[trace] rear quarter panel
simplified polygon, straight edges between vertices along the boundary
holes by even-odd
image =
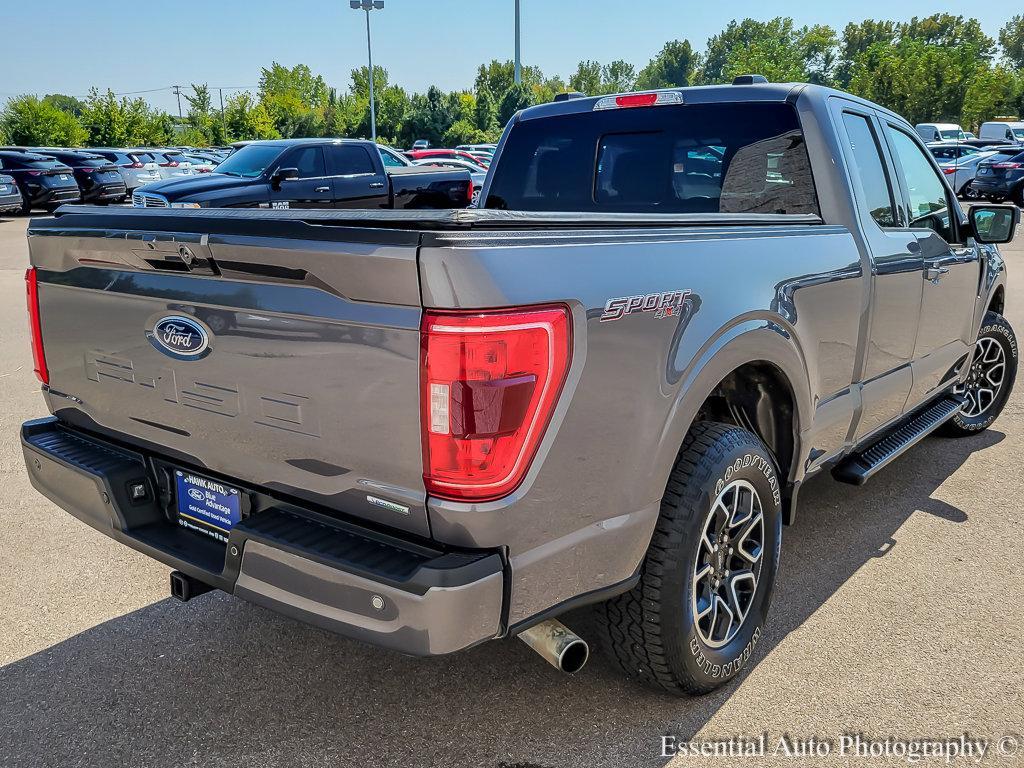
[[[510,625],[576,595],[623,581],[634,573],[648,545],[668,476],[683,438],[700,404],[719,381],[746,361],[767,360],[780,368],[791,382],[804,441],[790,476],[798,478],[811,443],[844,440],[850,413],[842,411],[831,435],[814,435],[813,411],[833,394],[849,388],[854,372],[862,301],[861,260],[851,234],[841,227],[795,226],[663,230],[539,232],[440,235],[426,239],[419,255],[423,300],[426,308],[472,309],[565,302],[573,312],[573,363],[559,406],[525,482],[508,499],[479,505],[433,500],[428,503],[432,532],[441,540],[468,546],[509,546],[513,577]],[[601,316],[609,299],[670,291],[689,291],[682,316],[657,319],[652,312],[640,312],[602,323]]]

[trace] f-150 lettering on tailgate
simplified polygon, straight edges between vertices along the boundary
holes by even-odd
[[[151,391],[165,402],[233,418],[242,417],[256,424],[312,437],[320,438],[320,422],[317,406],[307,394],[275,392],[223,382],[217,382],[204,378],[182,377],[170,368],[150,368],[137,366],[129,359],[93,351],[85,354],[85,372],[88,380],[104,385],[135,385]]]

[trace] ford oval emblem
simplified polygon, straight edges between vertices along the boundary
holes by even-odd
[[[154,324],[152,332],[148,334],[151,342],[157,349],[173,357],[181,359],[194,359],[203,355],[209,348],[209,336],[205,328],[193,319],[185,316],[176,315],[162,318]]]

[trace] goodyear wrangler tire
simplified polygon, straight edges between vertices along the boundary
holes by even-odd
[[[707,693],[734,678],[747,665],[762,634],[778,567],[781,542],[781,482],[772,456],[755,434],[731,425],[701,421],[686,436],[663,497],[659,519],[635,588],[597,607],[605,648],[628,675],[654,688],[677,695]]]
[[[953,392],[965,397],[967,401],[963,409],[940,429],[940,434],[951,437],[961,437],[975,434],[989,427],[1000,414],[1011,394],[1018,367],[1018,345],[1012,328],[1004,317],[994,312],[987,312],[983,320],[967,380],[964,384],[954,387]]]

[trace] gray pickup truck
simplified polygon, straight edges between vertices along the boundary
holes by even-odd
[[[800,484],[826,469],[841,481],[861,484],[926,435],[968,436],[991,425],[1008,399],[1017,368],[1018,344],[1003,315],[1005,268],[995,244],[1009,241],[1019,218],[1016,208],[986,204],[965,215],[913,128],[893,113],[835,90],[744,80],[741,84],[560,101],[519,112],[504,133],[477,210],[424,211],[122,210],[76,207],[31,223],[27,281],[35,366],[51,416],[23,424],[22,439],[30,480],[40,492],[97,530],[172,567],[171,593],[184,600],[213,587],[333,631],[412,655],[443,654],[517,634],[562,670],[576,670],[587,660],[587,643],[554,619],[572,608],[595,603],[603,644],[627,674],[670,693],[705,693],[734,677],[748,664],[762,635],[780,556],[782,525],[794,521]]]

